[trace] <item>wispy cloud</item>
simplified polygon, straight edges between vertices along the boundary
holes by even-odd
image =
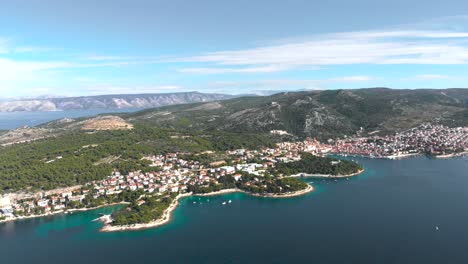
[[[446,75],[440,74],[422,74],[409,78],[406,79],[408,80],[426,81],[437,80],[453,81],[458,80],[463,80],[467,79],[463,76]]]
[[[236,73],[268,73],[282,71],[289,69],[289,67],[287,66],[275,65],[270,65],[268,66],[251,67],[241,68],[226,68],[222,67],[218,68],[212,67],[214,68],[185,68],[178,70],[179,72],[184,73],[207,74],[213,74]]]
[[[0,54],[4,54],[8,52],[7,44],[7,40],[6,39],[0,38]]]
[[[21,78],[25,78],[25,75],[35,72],[46,70],[54,69],[58,68],[69,67],[72,65],[67,62],[49,62],[27,61],[22,61],[7,59],[0,58],[0,80],[4,80]]]
[[[122,86],[109,84],[107,85],[99,85],[87,87],[79,88],[86,91],[86,94],[94,95],[113,94],[130,94],[151,93],[160,93],[169,92],[182,91],[183,87],[176,85],[165,85],[143,86]]]
[[[326,81],[333,82],[363,82],[372,80],[373,78],[369,76],[344,76],[346,77],[341,77],[329,79]]]
[[[375,79],[370,76],[342,76],[340,77],[336,77],[324,79],[273,79],[265,80],[243,81],[217,81],[208,83],[203,87],[218,92],[225,92],[229,90],[234,90],[238,93],[254,93],[261,94],[266,90],[269,94],[273,91],[279,91],[277,92],[292,90],[313,90],[326,89],[329,85],[339,83],[367,83],[365,82]]]
[[[468,62],[468,32],[438,31],[366,31],[362,32],[350,32],[320,35],[306,41],[241,50],[212,52],[196,56],[174,59],[173,62],[205,63],[211,67],[202,67],[184,68],[180,71],[186,72],[205,73],[210,74],[232,72],[242,73],[271,71],[287,70],[307,66],[336,65],[363,64],[464,64]],[[238,68],[224,68],[227,66],[235,66]]]
[[[43,52],[47,52],[52,51],[55,49],[46,47],[27,46],[19,46],[11,49],[10,52],[19,53],[28,53]]]
[[[446,79],[450,79],[454,77],[446,75],[432,74],[421,74],[423,75],[418,75],[414,77],[415,79],[424,80],[435,80]]]

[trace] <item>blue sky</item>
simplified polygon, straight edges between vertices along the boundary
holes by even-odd
[[[95,1],[39,0],[3,1],[0,11],[0,97],[30,97],[42,95],[70,96],[127,93],[149,93],[194,91],[238,94],[280,90],[356,88],[367,87],[422,88],[468,87],[468,2],[460,0],[432,1],[405,1],[349,0],[309,1],[241,0],[231,1],[209,0],[132,1],[106,0]]]

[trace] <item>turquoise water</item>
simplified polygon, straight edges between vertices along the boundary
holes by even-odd
[[[29,126],[33,126],[37,125],[51,121],[64,118],[76,118],[95,115],[103,113],[131,112],[139,110],[140,109],[130,108],[132,109],[100,109],[78,110],[59,111],[45,112],[0,112],[0,130],[6,130],[15,129],[26,125]]]
[[[115,207],[38,219],[32,219],[0,225],[0,246],[2,263],[216,263],[412,263],[468,263],[468,157],[443,160],[416,157],[403,160],[388,160],[353,158],[365,166],[366,171],[363,175],[349,179],[333,180],[308,179],[317,189],[313,192],[304,196],[285,199],[259,198],[239,193],[229,194],[213,197],[190,197],[183,199],[173,215],[173,221],[163,227],[133,232],[99,233],[100,223],[91,221],[103,213],[110,213]],[[232,200],[232,204],[222,205],[226,200]]]

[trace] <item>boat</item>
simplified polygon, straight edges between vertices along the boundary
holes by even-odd
[[[225,205],[226,203],[227,202],[223,202],[222,205]]]
[[[232,203],[232,200],[229,200],[228,203]]]
[[[435,227],[436,231],[439,231],[439,227],[437,226]]]

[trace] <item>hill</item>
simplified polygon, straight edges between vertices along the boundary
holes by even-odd
[[[245,97],[216,102],[170,106],[146,110],[139,112],[120,115],[131,123],[144,123],[148,125],[162,127],[178,129],[194,129],[208,131],[214,130],[236,132],[266,132],[277,129],[284,130],[301,137],[311,136],[323,139],[352,135],[358,132],[362,134],[375,133],[385,134],[405,130],[425,122],[440,122],[449,126],[462,126],[468,124],[468,89],[420,89],[414,90],[402,89],[373,88],[369,89],[337,90],[298,92],[290,92],[261,97]]]

